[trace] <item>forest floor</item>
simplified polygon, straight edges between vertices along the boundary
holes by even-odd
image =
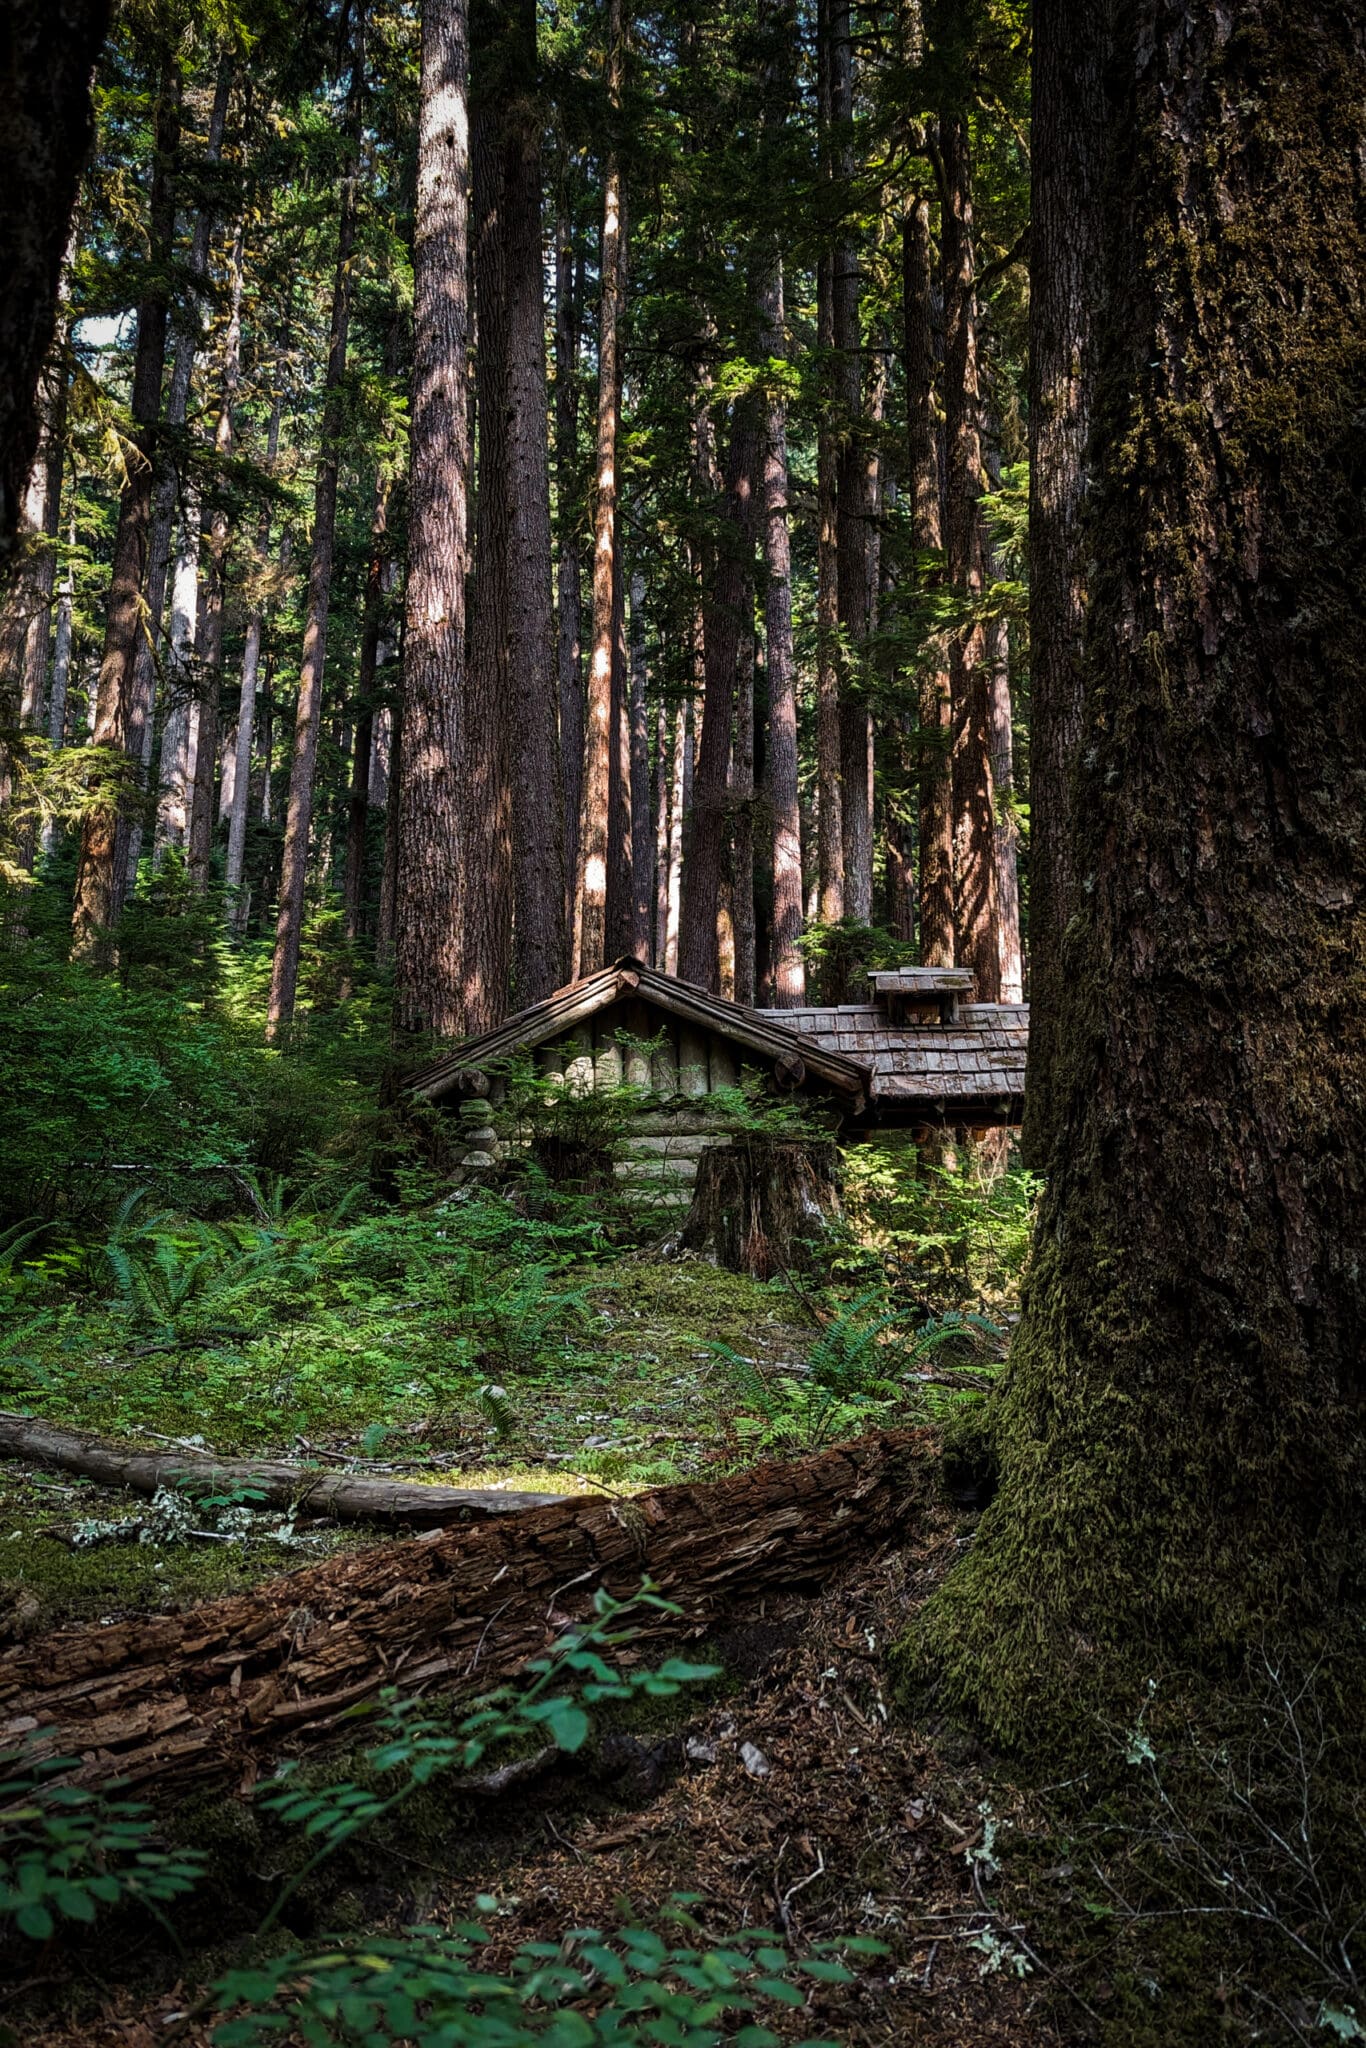
[[[1031,1957],[1041,1907],[1038,1851],[1047,1820],[980,1757],[939,1741],[890,1710],[885,1653],[967,1538],[961,1517],[933,1510],[911,1545],[866,1559],[820,1595],[779,1598],[719,1633],[712,1647],[728,1669],[723,1695],[662,1729],[609,1733],[586,1766],[561,1765],[493,1804],[456,1841],[419,1819],[410,1836],[385,1846],[373,1869],[326,1901],[327,1925],[378,1936],[417,1923],[440,1925],[468,1917],[476,1891],[497,1897],[489,1966],[526,1939],[558,1941],[569,1927],[647,1924],[676,1894],[690,1894],[708,1935],[761,1925],[780,1929],[799,1951],[822,1937],[875,1936],[887,1949],[845,1985],[813,1985],[804,2011],[764,2013],[785,2038],[833,2039],[853,2048],[925,2043],[925,2048],[1045,2048],[1064,2040],[1068,2007],[1047,1967]],[[201,1987],[193,1960],[153,1994],[145,1982],[85,1994],[79,2021],[49,2023],[22,2036],[34,2048],[149,2048],[165,2039]],[[1043,1882],[1051,1913],[1068,1890],[1055,1870]],[[176,2036],[196,2048],[210,2048],[208,2020]],[[223,1954],[201,1956],[207,1982]]]

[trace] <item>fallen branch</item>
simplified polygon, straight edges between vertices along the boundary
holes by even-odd
[[[216,1494],[251,1494],[251,1506],[295,1508],[312,1515],[425,1530],[488,1517],[514,1514],[566,1498],[562,1495],[461,1488],[391,1480],[347,1472],[315,1471],[285,1461],[221,1459],[193,1452],[148,1452],[121,1448],[87,1432],[56,1429],[34,1418],[0,1411],[0,1458],[22,1460],[152,1496],[165,1487],[198,1498]]]
[[[336,1556],[244,1593],[186,1611],[33,1637],[0,1664],[0,1745],[32,1739],[44,1755],[77,1756],[86,1783],[117,1776],[169,1792],[191,1781],[230,1780],[246,1790],[273,1755],[338,1739],[353,1727],[347,1712],[388,1685],[411,1691],[471,1691],[505,1681],[589,1610],[597,1587],[624,1598],[648,1575],[682,1611],[682,1621],[660,1620],[659,1632],[702,1634],[729,1607],[756,1601],[773,1589],[819,1584],[866,1547],[899,1535],[914,1521],[932,1492],[933,1439],[922,1431],[867,1439],[796,1462],[767,1464],[717,1483],[673,1486],[616,1503],[588,1497],[545,1504],[525,1514]]]

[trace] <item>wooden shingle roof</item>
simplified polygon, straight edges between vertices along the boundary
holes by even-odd
[[[984,1121],[1018,1121],[1024,1090],[1029,1008],[1024,1005],[959,1004],[952,1022],[892,1022],[881,1003],[762,1011],[731,1002],[624,958],[510,1017],[493,1031],[462,1042],[408,1082],[410,1092],[433,1102],[463,1091],[472,1074],[494,1068],[517,1052],[555,1043],[576,1026],[624,998],[634,997],[696,1028],[720,1035],[746,1054],[775,1062],[792,1078],[798,1062],[806,1079],[838,1097],[849,1115],[875,1121],[981,1115]]]
[[[761,1012],[723,999],[626,957],[512,1016],[490,1033],[463,1041],[448,1055],[417,1075],[408,1083],[409,1091],[433,1102],[460,1090],[464,1076],[494,1066],[517,1052],[557,1041],[569,1029],[624,997],[633,996],[692,1025],[723,1036],[745,1051],[778,1062],[799,1062],[808,1075],[841,1098],[855,1115],[866,1105],[868,1076],[863,1067],[836,1048],[797,1034],[781,1013]]]
[[[781,1016],[804,1040],[856,1060],[868,1075],[872,1112],[941,1104],[947,1112],[962,1104],[1018,1104],[1023,1099],[1029,1016],[1028,1005],[962,1004],[952,1024],[892,1025],[879,1005],[867,1004],[835,1007],[810,1007],[760,1014]]]

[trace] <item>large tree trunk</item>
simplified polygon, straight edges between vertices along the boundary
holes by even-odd
[[[600,259],[599,366],[592,597],[592,636],[585,719],[585,748],[581,795],[572,972],[575,978],[599,970],[606,962],[609,822],[612,739],[612,672],[614,637],[614,567],[617,542],[617,429],[621,390],[620,329],[624,296],[621,166],[614,146],[607,152]],[[624,0],[609,0],[608,90],[613,109],[620,108],[625,66]]]
[[[356,713],[348,800],[343,895],[344,931],[352,944],[361,936],[375,723],[375,692],[384,600],[390,480],[382,458],[377,478],[371,527],[371,550],[367,569],[357,676]]]
[[[781,1009],[799,1006],[805,1001],[805,970],[798,944],[803,928],[802,851],[800,833],[796,683],[791,580],[791,545],[788,521],[788,482],[786,404],[778,392],[769,401],[763,463],[763,529],[766,570],[765,630],[768,701],[768,786],[772,815],[773,852],[772,977],[774,1004]],[[775,250],[763,298],[766,351],[775,359],[785,353],[782,255]]]
[[[243,264],[243,227],[239,221],[230,262],[230,300],[223,346],[221,401],[214,439],[219,498],[213,506],[208,527],[208,570],[201,633],[202,683],[189,838],[189,872],[192,886],[201,894],[207,891],[218,810],[216,776],[219,764],[229,514],[221,493],[223,473],[234,452],[236,408],[241,371]]]
[[[472,590],[463,738],[459,833],[479,857],[465,860],[461,928],[467,1032],[492,1029],[506,1013],[512,954],[513,867],[512,772],[513,729],[509,714],[510,501],[507,288],[507,223],[504,207],[501,109],[485,87],[484,74],[502,61],[492,25],[477,8],[471,14],[472,267],[475,292],[477,451]]]
[[[654,860],[655,838],[651,815],[645,607],[645,585],[643,576],[634,572],[630,585],[630,765],[632,853],[632,922],[627,953],[643,962],[649,962],[654,894]]]
[[[465,657],[465,580],[467,565],[469,442],[466,384],[468,352],[468,30],[464,0],[424,0],[415,248],[412,452],[403,707],[398,744],[399,773],[390,800],[399,804],[396,870],[396,1016],[400,1030],[455,1036],[465,1029],[462,928],[463,906],[459,820]]]
[[[705,689],[691,815],[691,836],[684,872],[678,973],[681,979],[719,994],[717,914],[720,901],[729,788],[729,769],[738,659],[744,636],[746,605],[752,618],[752,552],[754,536],[754,476],[759,450],[754,400],[747,396],[735,405],[725,488],[726,531],[715,561],[705,634]]]
[[[872,817],[870,795],[870,715],[860,673],[870,626],[868,611],[868,525],[866,501],[860,251],[852,230],[846,227],[832,252],[831,271],[832,340],[836,366],[838,455],[836,473],[836,582],[840,649],[838,695],[841,830],[844,914],[866,924],[872,916]],[[846,212],[853,207],[853,48],[849,0],[826,0],[829,13],[830,110],[834,169],[839,206]]]
[[[95,707],[94,745],[106,752],[110,773],[92,792],[83,825],[73,913],[73,951],[80,955],[101,956],[107,952],[117,907],[115,863],[119,816],[129,796],[127,748],[136,656],[142,632],[143,585],[154,499],[157,443],[169,302],[167,271],[174,238],[175,206],[174,172],[180,137],[180,72],[173,57],[164,62],[158,93],[149,216],[150,274],[139,308],[132,395],[136,459],[130,462],[121,496],[107,611],[106,632]]]
[[[348,1709],[393,1684],[420,1693],[485,1690],[511,1678],[569,1625],[590,1616],[597,1588],[628,1598],[646,1575],[681,1614],[653,1625],[650,1634],[696,1634],[772,1588],[818,1585],[855,1557],[906,1533],[928,1502],[934,1482],[933,1446],[921,1432],[863,1440],[796,1461],[762,1465],[717,1483],[666,1487],[622,1503],[582,1498],[329,1560],[236,1596],[171,1615],[62,1631],[25,1643],[0,1673],[0,1717],[33,1728],[39,1752],[83,1759],[73,1775],[92,1783],[115,1775],[166,1793],[205,1780],[247,1788],[280,1752],[355,1738]]]
[[[1082,668],[1086,583],[1084,523],[1091,482],[1087,456],[1095,377],[1095,315],[1104,248],[1103,186],[1108,136],[1104,75],[1111,42],[1114,0],[1079,8],[1069,0],[1036,0],[1033,22],[1029,372],[1030,836],[1029,881],[1030,1045],[1022,1140],[1026,1159],[1043,1166],[1055,1123],[1054,1060],[1061,991],[1061,941],[1076,899],[1067,812],[1082,716]]]
[[[267,1037],[278,1038],[293,1022],[302,939],[334,562],[345,385],[353,293],[364,72],[365,9],[360,5],[354,18],[353,33],[349,161],[342,185],[321,436],[314,501],[313,534],[283,850],[277,921],[267,1016]],[[202,714],[198,758],[207,752]],[[196,788],[201,787],[200,770],[196,766]]]
[[[187,490],[173,574],[168,639],[168,698],[162,734],[154,850],[158,863],[168,847],[183,851],[188,839],[200,710],[194,667],[198,635],[200,519],[197,493]]]
[[[129,715],[129,751],[138,762],[144,789],[153,753],[158,651],[165,648],[163,624],[171,565],[171,545],[182,476],[173,446],[159,449],[159,464],[149,542],[146,584],[146,629],[139,638]],[[177,434],[184,430],[197,351],[215,210],[202,201],[196,215],[186,266],[189,299],[178,326],[164,417],[166,428]],[[210,115],[204,160],[210,167],[220,162],[234,75],[234,62],[226,54],[220,62]],[[126,847],[119,852],[117,882],[124,901],[132,893],[142,848],[145,805],[125,825]],[[179,745],[187,709],[167,721]]]
[[[905,219],[903,282],[909,478],[913,539],[918,556],[937,559],[942,552],[941,484],[935,399],[936,371],[933,329],[933,278],[929,199],[923,192],[913,199]],[[955,965],[953,805],[951,754],[952,716],[950,677],[947,669],[936,666],[926,670],[920,688],[921,758],[918,799],[920,957],[925,966]],[[921,574],[937,579],[940,566],[936,562],[922,569]]]
[[[248,905],[242,891],[244,855],[249,809],[257,685],[265,615],[264,601],[259,591],[253,595],[247,623],[241,674],[236,741],[235,771],[225,867],[225,890],[230,928],[240,934],[245,925]],[[267,468],[273,471],[278,457],[282,403],[277,394],[272,407],[268,432],[266,458]],[[268,506],[261,516],[257,546],[257,572],[265,573],[270,537],[271,518]]]
[[[0,507],[0,576],[11,550],[38,439],[37,391],[41,372],[53,340],[61,263],[68,241],[80,176],[92,137],[91,78],[110,16],[109,0],[8,0],[0,33],[0,162],[5,166],[5,200],[0,212]]]
[[[983,484],[970,151],[967,116],[951,112],[939,124],[945,181],[943,252],[945,313],[946,517],[946,570],[957,603],[970,608],[979,604],[984,584],[980,501]],[[995,858],[996,818],[991,766],[990,686],[981,621],[962,626],[953,636],[950,654],[957,964],[975,974],[977,1000],[991,1003],[1000,999],[1000,966]]]
[[[564,812],[558,717],[559,685],[548,458],[542,198],[541,110],[530,93],[537,71],[536,0],[520,0],[516,13],[521,95],[508,124],[504,186],[507,245],[510,550],[508,642],[511,714],[515,724],[519,784],[513,815],[514,899],[514,969],[519,1007],[539,1001],[564,983],[566,968]]]
[[[836,923],[846,914],[841,777],[841,736],[839,694],[839,600],[837,523],[838,443],[834,415],[835,398],[827,371],[818,427],[817,477],[817,701],[816,736],[819,917],[825,925]],[[830,0],[818,0],[817,54],[822,183],[833,180]],[[834,253],[825,247],[817,260],[817,340],[826,362],[831,363],[835,346]]]
[[[577,444],[579,397],[579,355],[583,276],[582,258],[575,255],[570,218],[562,213],[557,224],[555,357],[555,455],[558,543],[557,597],[561,767],[564,827],[565,901],[564,909],[565,957],[571,952],[584,754],[584,695],[581,646],[581,543],[575,522],[578,509],[577,476]]]
[[[1361,0],[1144,0],[1127,11],[1110,73],[1120,102],[1105,113],[1117,156],[1106,182],[1094,507],[1084,530],[1091,575],[1070,871],[1086,877],[1070,922],[1055,1075],[1059,1110],[1027,1301],[994,1434],[1002,1457],[1000,1490],[920,1641],[942,1655],[948,1695],[971,1705],[996,1735],[1043,1745],[1099,1708],[1111,1726],[1167,1678],[1237,1685],[1242,1658],[1272,1652],[1288,1672],[1342,1652],[1357,1661],[1343,1688],[1321,1686],[1357,1739],[1366,1492],[1366,1303],[1359,1272],[1366,1231],[1366,1046],[1360,915],[1366,896],[1366,511],[1361,494],[1361,421],[1366,408],[1366,237],[1357,167],[1366,143],[1366,9]],[[1069,102],[1086,88],[1085,5],[1062,18],[1061,75]]]
[[[682,698],[675,711],[671,787],[666,911],[662,970],[671,975],[677,976],[680,933],[685,823],[691,805],[693,740],[693,720],[691,699]]]

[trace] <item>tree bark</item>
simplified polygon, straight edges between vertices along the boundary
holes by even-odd
[[[163,624],[171,562],[171,544],[181,480],[181,464],[164,435],[160,451],[149,543],[146,583],[146,629],[140,637],[135,662],[129,718],[129,750],[139,764],[145,787],[153,750],[158,646],[163,644]],[[163,421],[169,434],[179,434],[185,427],[202,317],[199,301],[204,298],[215,209],[203,200],[197,211],[186,267],[191,300],[178,321],[172,312],[175,346]],[[220,161],[234,76],[234,63],[227,54],[220,60],[203,161],[211,167]],[[133,892],[143,839],[142,808],[123,828],[127,844],[117,865],[117,883],[123,901]],[[187,710],[167,721],[178,744]]]
[[[1361,420],[1366,403],[1366,231],[1357,168],[1366,139],[1366,6],[1315,0],[1138,0],[1117,32],[1106,118],[1116,152],[1106,183],[1095,417],[1096,494],[1083,530],[1090,571],[1077,801],[1069,812],[1069,871],[1085,877],[1069,924],[1056,1056],[1057,1120],[1024,1313],[993,1435],[1001,1456],[1000,1491],[930,1616],[920,1650],[942,1657],[944,1696],[969,1704],[994,1734],[1050,1755],[1159,1688],[1185,1705],[1187,1685],[1237,1686],[1244,1659],[1273,1653],[1289,1677],[1347,1660],[1317,1695],[1356,1741],[1362,1606],[1366,1321],[1358,1260],[1366,1235],[1366,1088],[1361,919],[1366,893],[1366,511],[1360,491]],[[1083,9],[1070,9],[1059,59],[1069,100],[1084,89]]]
[[[609,816],[612,738],[611,712],[614,623],[613,579],[617,532],[617,432],[621,384],[619,329],[624,306],[622,173],[615,144],[606,157],[600,262],[599,377],[595,478],[594,552],[592,587],[592,638],[587,692],[572,972],[574,979],[600,969],[606,963]],[[625,65],[624,0],[610,0],[608,35],[608,90],[613,110],[620,110]]]
[[[264,600],[258,591],[252,602],[247,624],[242,666],[237,727],[235,772],[225,868],[225,890],[230,928],[240,935],[245,925],[247,903],[242,893],[243,867],[249,811],[257,684],[265,614]],[[273,472],[278,456],[282,405],[278,394],[273,403],[268,431],[266,458],[267,468]],[[257,555],[259,573],[265,572],[270,541],[271,520],[269,507],[262,514],[258,536]]]
[[[189,838],[189,876],[198,894],[207,891],[218,810],[215,781],[219,765],[226,574],[230,519],[222,495],[212,508],[208,529],[208,568],[200,644],[202,666],[199,729],[195,763]],[[243,265],[243,227],[239,221],[229,266],[230,300],[223,343],[222,394],[214,441],[220,493],[222,474],[234,451],[235,419],[241,372]]]
[[[693,1202],[681,1234],[684,1247],[708,1257],[725,1268],[765,1281],[785,1272],[812,1270],[828,1251],[828,1237],[843,1218],[838,1146],[829,1141],[737,1141],[732,1144],[711,1147],[699,1157]]]
[[[353,290],[353,264],[357,224],[361,113],[365,89],[364,5],[358,5],[353,26],[349,162],[341,186],[337,254],[315,494],[311,558],[282,860],[277,922],[267,1014],[267,1039],[279,1038],[293,1022],[303,929],[317,753],[321,724],[339,486],[340,444],[345,426],[344,399]],[[198,755],[207,753],[202,726]]]
[[[109,21],[109,0],[10,0],[0,38],[0,159],[6,167],[5,203],[0,215],[0,401],[0,575],[5,574],[40,433],[36,392],[54,334],[62,259],[68,243],[79,181],[92,138],[91,79]]]
[[[645,585],[643,576],[637,571],[630,580],[630,764],[632,852],[632,923],[628,953],[646,963],[650,960],[652,913],[654,897],[654,858],[655,836],[651,819],[649,739],[647,700],[648,675],[645,624]]]
[[[173,56],[165,57],[158,86],[154,156],[149,197],[149,275],[139,306],[132,395],[135,452],[121,495],[107,613],[105,640],[96,700],[93,744],[107,753],[111,774],[92,793],[83,823],[73,911],[73,953],[94,958],[107,957],[117,905],[115,862],[119,815],[128,797],[127,752],[130,708],[137,650],[142,631],[143,583],[153,506],[157,444],[169,303],[168,267],[175,227],[175,163],[180,141],[180,74]]]
[[[906,1533],[931,1500],[936,1459],[928,1436],[908,1431],[750,1470],[710,1485],[676,1485],[636,1497],[628,1511],[614,1501],[579,1499],[332,1559],[190,1612],[61,1631],[30,1641],[11,1656],[0,1680],[0,1711],[7,1722],[37,1722],[42,1753],[83,1757],[75,1775],[91,1783],[113,1775],[168,1793],[203,1780],[249,1785],[277,1751],[355,1738],[349,1708],[394,1683],[422,1692],[485,1690],[512,1677],[566,1625],[590,1616],[597,1587],[627,1598],[647,1575],[681,1615],[659,1622],[659,1632],[692,1634],[773,1588],[820,1584],[850,1559]]]
[[[840,805],[844,914],[866,924],[872,916],[872,818],[869,782],[871,723],[861,671],[871,624],[868,613],[868,522],[865,481],[866,456],[862,364],[860,251],[851,230],[844,229],[831,257],[831,311],[837,401],[836,510],[835,563],[839,631],[838,694]],[[830,111],[835,185],[842,211],[853,208],[853,50],[849,0],[826,0],[829,12]]]
[[[510,547],[508,644],[512,715],[517,738],[518,794],[513,816],[514,896],[514,969],[519,1007],[539,1001],[563,984],[568,966],[566,939],[565,810],[559,739],[559,682],[548,451],[540,110],[529,92],[537,73],[536,0],[520,0],[517,17],[523,88],[509,119],[503,200],[507,219]]]
[[[557,602],[561,764],[564,828],[566,958],[571,951],[584,754],[585,713],[581,645],[581,543],[575,524],[578,510],[577,461],[580,332],[582,312],[583,263],[574,252],[571,221],[562,212],[557,223],[555,359],[555,455],[558,545]]]
[[[746,396],[734,408],[725,488],[724,531],[717,553],[705,637],[705,689],[691,815],[691,838],[684,870],[678,971],[681,979],[719,994],[717,914],[720,901],[729,789],[729,767],[739,652],[743,643],[746,600],[752,617],[752,555],[754,535],[754,476],[759,451],[754,402]]]
[[[978,608],[984,583],[980,503],[983,476],[977,348],[971,169],[967,116],[949,112],[940,119],[939,132],[945,179],[943,249],[945,315],[946,515],[946,572],[958,605]],[[950,650],[955,871],[955,946],[958,964],[974,973],[978,1001],[999,1001],[1000,963],[995,856],[996,816],[991,770],[990,693],[983,626],[978,619],[957,629]]]
[[[685,821],[691,806],[693,737],[692,704],[689,698],[683,697],[675,710],[670,811],[667,899],[663,967],[665,972],[676,977],[678,973]]]
[[[353,737],[343,889],[344,931],[349,942],[356,943],[361,933],[374,735],[376,681],[385,589],[386,549],[390,479],[382,466],[376,478],[375,503],[371,527],[371,551],[367,569],[358,665],[355,731]]]
[[[1054,1065],[1061,994],[1062,938],[1077,898],[1067,811],[1082,717],[1082,669],[1087,571],[1084,530],[1091,480],[1088,452],[1095,377],[1095,319],[1104,248],[1103,186],[1109,138],[1104,74],[1111,45],[1114,0],[1083,8],[1064,0],[1037,0],[1034,18],[1029,361],[1030,850],[1029,880],[1030,1051],[1021,1148],[1032,1165],[1045,1164],[1055,1122]]]
[[[920,192],[909,205],[903,231],[903,298],[908,429],[908,471],[913,542],[921,564],[918,573],[932,584],[940,577],[943,540],[940,467],[935,402],[936,376],[932,302],[933,278],[929,199]],[[929,667],[920,687],[921,757],[918,806],[920,958],[926,966],[954,966],[955,960],[951,689],[947,668]]]
[[[756,999],[757,960],[754,813],[755,789],[755,684],[757,657],[752,576],[747,575],[742,597],[743,609],[737,656],[736,699],[730,791],[731,916],[734,952],[733,1000],[752,1007]]]
[[[818,430],[817,659],[817,834],[820,920],[827,925],[839,922],[846,910],[842,809],[839,683],[838,482],[838,440],[834,416],[835,396],[827,369]],[[818,0],[817,47],[821,179],[828,186],[835,172],[832,120],[831,0]],[[824,247],[817,260],[817,340],[827,363],[832,362],[835,345],[834,253]]]
[[[654,778],[654,887],[650,963],[660,972],[666,971],[665,961],[669,892],[668,888],[671,769],[669,745],[670,726],[669,709],[661,694],[656,703]]]
[[[462,931],[463,903],[459,826],[460,782],[464,768],[465,618],[468,518],[468,33],[465,0],[424,0],[414,295],[414,340],[409,538],[403,705],[398,745],[396,888],[396,1017],[400,1030],[456,1036],[465,1028]]]
[[[803,931],[802,859],[798,783],[798,735],[791,579],[791,543],[788,522],[788,482],[786,404],[779,391],[769,397],[763,473],[764,548],[767,579],[765,598],[765,635],[768,696],[768,780],[773,836],[772,997],[776,1008],[799,1007],[805,1000],[805,969],[797,943]],[[775,250],[763,298],[766,352],[775,360],[785,354],[782,254]]]
[[[199,609],[200,516],[197,492],[188,490],[182,511],[179,542],[173,573],[169,633],[168,679],[171,684],[162,735],[154,854],[158,865],[168,847],[183,851],[188,839],[200,710],[198,683],[195,672]]]

